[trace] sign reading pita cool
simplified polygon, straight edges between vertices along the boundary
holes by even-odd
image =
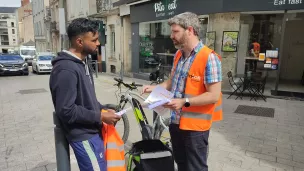
[[[304,0],[274,0],[274,5],[278,6],[283,5],[295,5],[302,4]]]
[[[171,16],[175,14],[175,11],[177,7],[177,0],[161,0],[163,1],[156,2],[154,5],[154,10],[156,14],[156,17],[162,17],[167,16],[165,15]]]

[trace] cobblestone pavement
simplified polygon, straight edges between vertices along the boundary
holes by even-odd
[[[248,99],[236,100],[232,99],[230,100],[224,100],[224,120],[213,125],[210,137],[210,147],[209,166],[211,171],[299,171],[304,170],[304,112],[304,103],[300,101],[289,101],[277,99],[269,99],[265,102],[261,101],[255,102]],[[0,77],[0,171],[51,171],[56,170],[56,164],[53,128],[54,128],[52,116],[53,108],[49,91],[48,84],[49,75],[37,75],[31,74],[28,76],[20,76]],[[103,103],[116,103],[115,90],[113,76],[102,74],[96,80],[96,92],[99,100]],[[233,113],[240,104],[275,108],[275,118],[268,118],[244,115]],[[129,116],[131,128],[129,140],[132,142],[140,139],[139,130],[133,116]],[[71,156],[72,170],[78,170],[77,164],[72,151]],[[21,91],[30,89],[40,89],[35,92]],[[148,83],[141,80],[134,80],[139,83]],[[151,121],[151,112],[147,112],[148,117]],[[127,82],[131,82],[131,79],[126,79]]]

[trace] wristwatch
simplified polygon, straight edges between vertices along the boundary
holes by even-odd
[[[189,107],[190,105],[189,99],[187,98],[186,97],[186,101],[184,105],[185,107]]]

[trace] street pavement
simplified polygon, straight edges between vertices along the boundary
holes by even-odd
[[[267,98],[267,102],[258,99],[258,102],[252,101],[247,98],[240,100],[229,99],[224,95],[225,100],[223,102],[224,120],[213,124],[210,135],[210,154],[208,160],[210,171],[304,171],[304,105],[303,101],[297,101]],[[56,171],[56,160],[54,140],[54,127],[52,115],[53,107],[49,90],[49,74],[39,75],[31,74],[28,76],[18,76],[0,77],[0,171]],[[118,103],[114,92],[118,89],[113,86],[114,82],[112,75],[104,74],[100,74],[95,80],[96,95],[101,103]],[[274,118],[269,118],[237,114],[234,112],[238,105],[248,105],[275,108],[275,114]],[[131,128],[130,132],[129,141],[133,142],[141,139],[139,128],[131,112],[128,114]],[[73,153],[71,150],[71,163],[73,171],[79,170]],[[137,83],[148,83],[148,82],[129,78],[125,78],[125,81],[130,83],[134,80]],[[147,115],[150,122],[152,118],[152,112],[147,111]],[[118,128],[120,132],[122,128]]]

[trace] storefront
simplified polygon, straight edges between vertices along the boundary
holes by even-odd
[[[304,49],[304,38],[300,32],[304,29],[304,19],[303,15],[304,5],[304,0],[200,0],[153,0],[144,3],[131,6],[130,10],[132,39],[132,71],[135,77],[147,79],[149,73],[155,69],[161,59],[162,64],[168,67],[172,66],[173,58],[176,51],[170,38],[170,28],[166,22],[170,17],[183,12],[190,11],[199,15],[202,26],[200,37],[204,43],[210,46],[223,57],[223,76],[225,77],[227,72],[231,70],[236,74],[246,72],[246,59],[251,56],[250,51],[250,45],[255,38],[261,46],[260,53],[264,53],[278,50],[277,60],[271,60],[270,64],[265,62],[256,62],[269,72],[270,81],[273,78],[272,90],[278,90],[280,83],[286,79],[300,80],[304,69],[303,65],[295,69],[291,67],[304,58],[296,57],[290,62],[290,56],[299,56],[298,54],[302,53],[301,49]],[[294,36],[294,40],[289,38]],[[293,44],[296,46],[289,46]]]
[[[189,10],[194,11],[193,6],[203,5],[200,1],[194,0],[168,0],[166,1],[154,1],[138,5],[131,6],[130,11],[132,27],[132,63],[133,73],[138,73],[137,76],[140,75],[147,76],[150,72],[154,71],[160,62],[169,70],[172,65],[174,55],[176,51],[172,42],[170,38],[170,27],[167,22],[169,18],[175,15]],[[206,35],[208,22],[208,15],[201,15],[200,20],[202,25],[202,29],[200,33],[200,37],[203,41]],[[218,0],[214,0],[211,5],[217,6],[217,1],[222,2]],[[199,8],[197,8],[195,12],[200,15]]]

